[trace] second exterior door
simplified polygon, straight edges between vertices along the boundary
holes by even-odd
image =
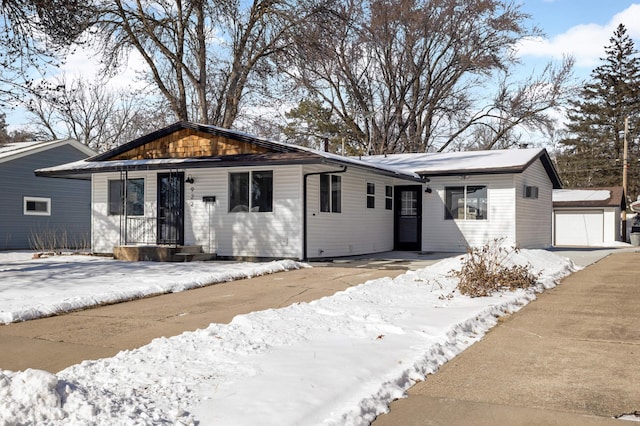
[[[417,251],[421,250],[421,227],[422,219],[421,198],[422,186],[396,186],[394,192],[395,217],[394,236],[394,250],[402,250]]]

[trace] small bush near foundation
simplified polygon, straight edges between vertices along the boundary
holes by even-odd
[[[468,256],[463,261],[462,269],[451,272],[451,276],[460,279],[457,287],[461,294],[473,297],[482,297],[489,296],[497,292],[506,290],[525,289],[535,284],[540,274],[531,273],[531,265],[519,265],[505,266],[506,262],[511,255],[518,252],[518,248],[502,246],[503,240],[498,239],[479,248],[470,248],[467,252]]]

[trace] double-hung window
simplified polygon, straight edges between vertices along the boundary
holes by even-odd
[[[326,212],[341,213],[341,177],[336,175],[322,174],[320,177],[320,212]]]
[[[385,186],[385,209],[388,210],[392,210],[393,208],[393,187],[391,186]]]
[[[445,187],[445,219],[452,220],[452,219],[463,220],[485,220],[488,218],[487,213],[487,190],[486,186],[469,186],[449,187]]]
[[[249,172],[229,173],[229,212],[273,212],[273,171],[253,171]]]
[[[144,216],[144,178],[134,178],[136,179],[118,180],[108,180],[108,201],[109,215],[124,215],[126,206],[126,216]]]
[[[367,183],[367,208],[375,208],[375,183]]]

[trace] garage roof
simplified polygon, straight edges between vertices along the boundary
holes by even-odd
[[[626,210],[626,201],[624,195],[623,187],[598,187],[594,188],[555,189],[553,189],[553,207],[619,207]]]

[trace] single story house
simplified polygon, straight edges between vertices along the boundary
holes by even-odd
[[[61,140],[11,143],[0,146],[0,180],[2,184],[2,203],[0,203],[0,250],[62,247],[88,247],[90,235],[91,190],[89,182],[79,180],[71,181],[34,176],[34,170],[82,159],[95,155],[94,151],[72,139]]]
[[[393,249],[423,251],[462,251],[469,245],[479,245],[496,238],[525,247],[547,247],[551,245],[551,191],[561,183],[545,149],[439,154],[410,154],[382,157],[347,157],[259,138],[242,132],[185,122],[179,122],[89,159],[36,171],[41,176],[91,179],[92,192],[92,249],[96,252],[112,253],[115,247],[152,245],[201,246],[203,251],[225,257],[288,258],[324,258],[389,251]]]
[[[626,210],[626,201],[623,187],[603,187],[601,188],[573,189],[557,189],[553,191],[554,246],[602,246],[611,245],[622,240],[622,224],[621,213]]]

